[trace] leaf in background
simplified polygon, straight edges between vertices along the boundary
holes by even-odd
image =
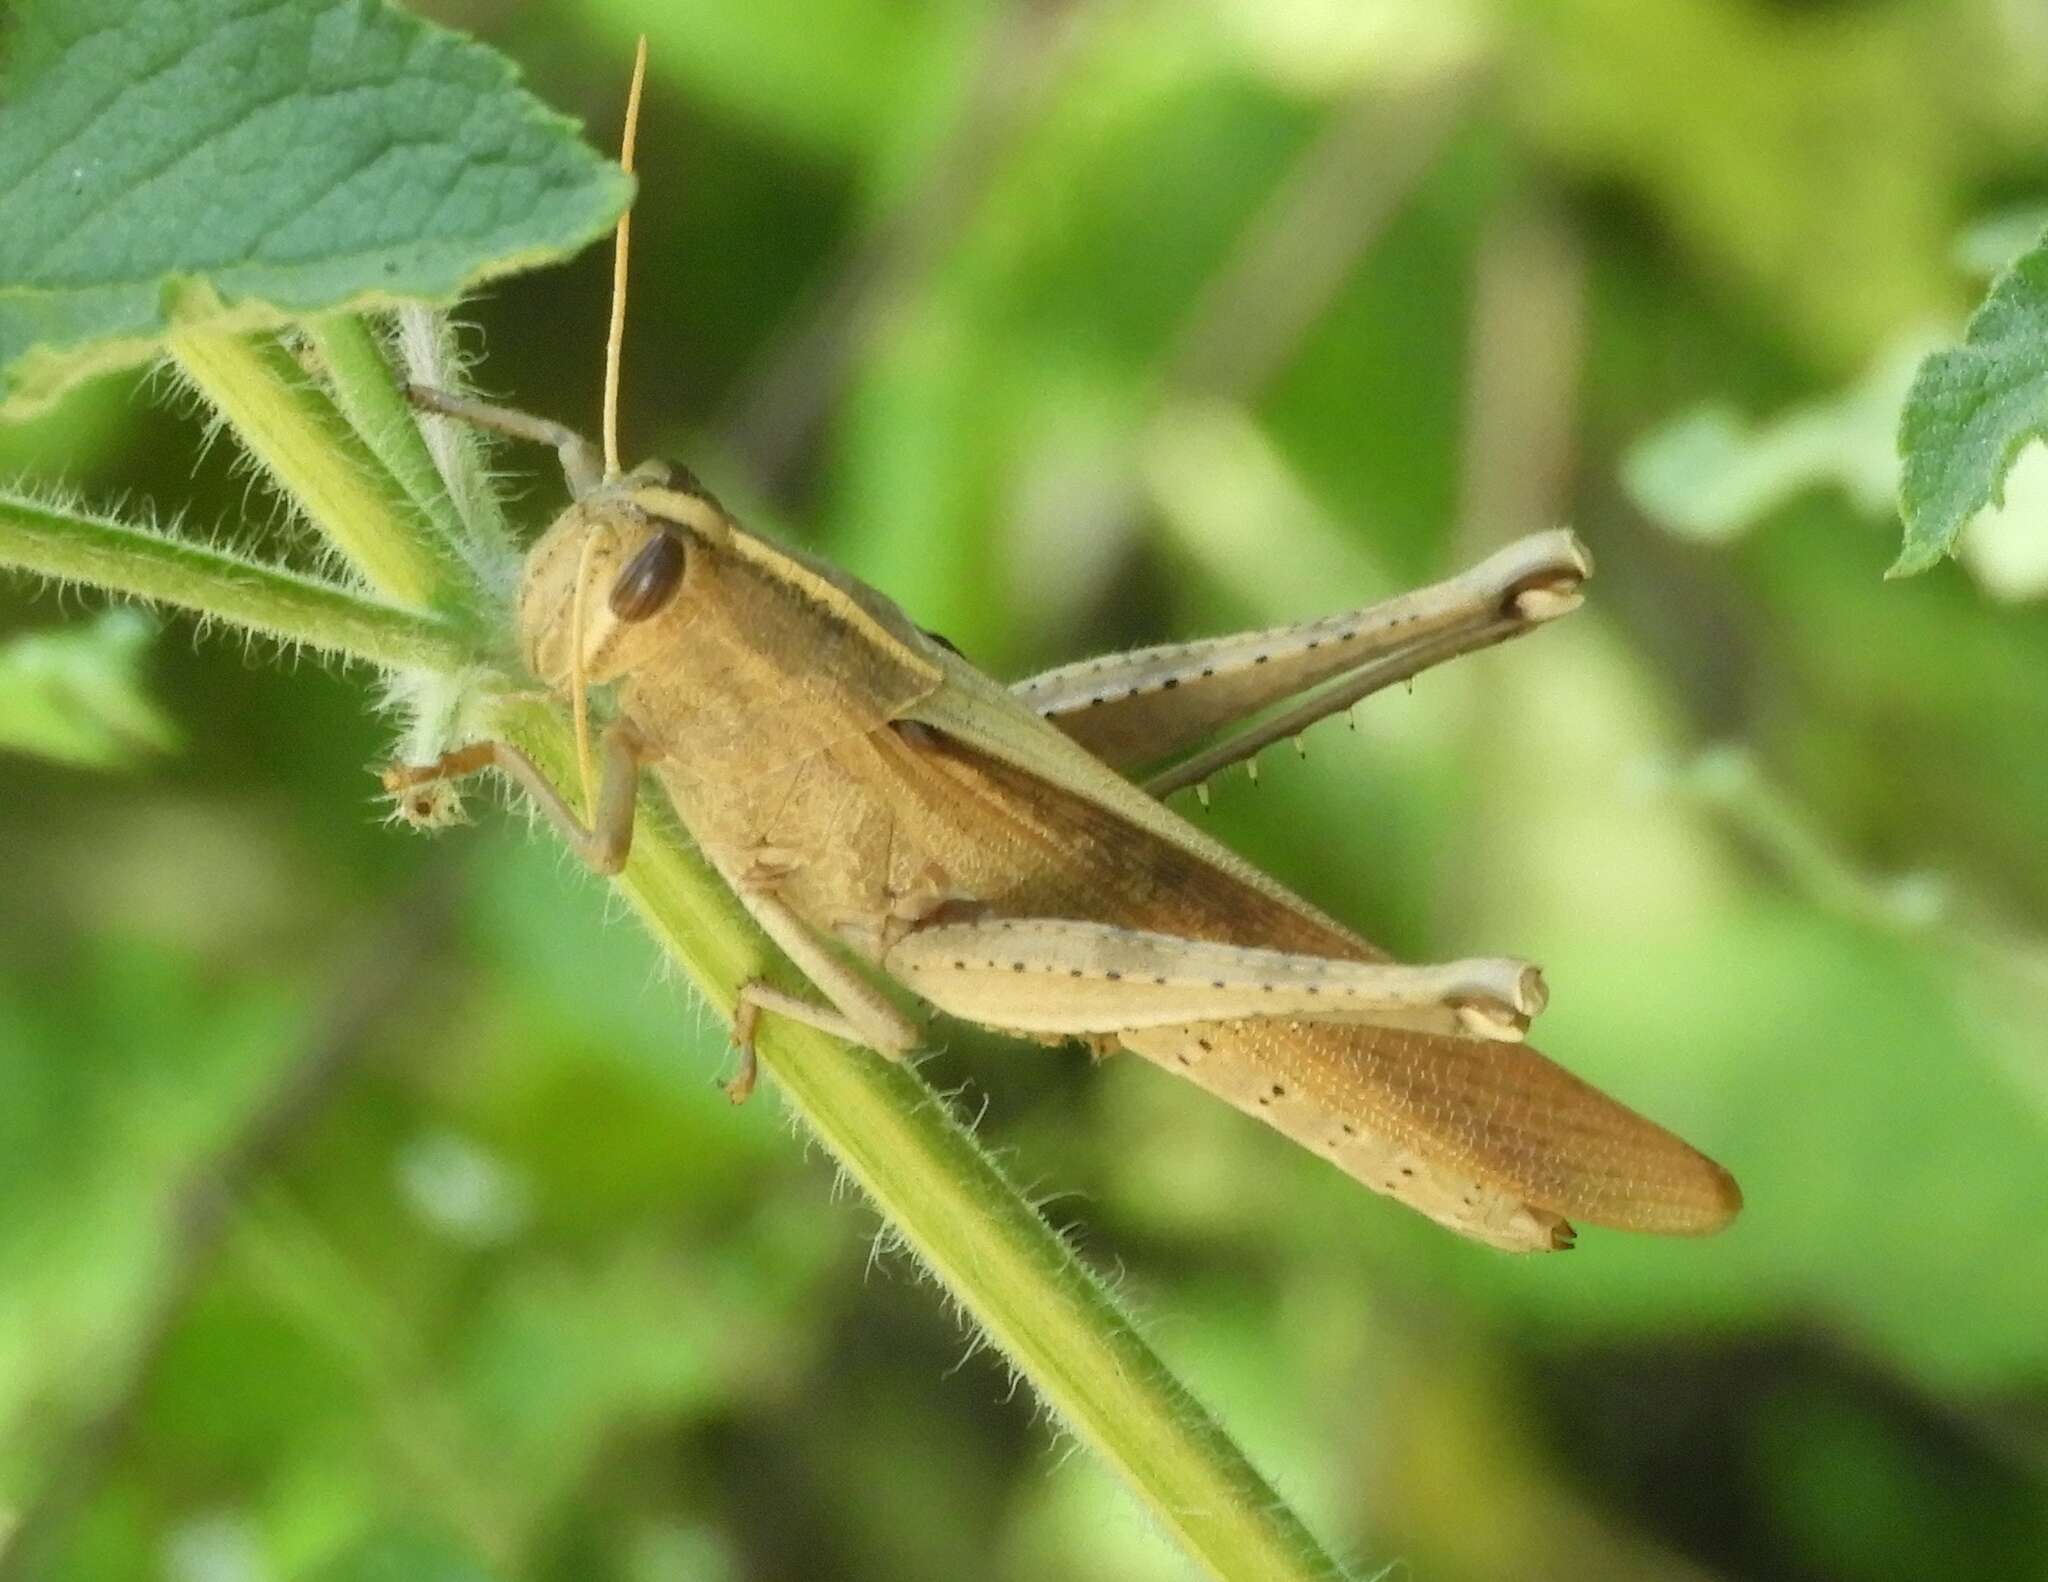
[[[1837,395],[1794,407],[1754,426],[1721,405],[1696,407],[1636,442],[1623,459],[1620,478],[1637,507],[1671,533],[1705,542],[1733,540],[1807,488],[1838,485],[1861,514],[1888,514],[1899,485],[1896,437],[1900,410],[1922,359],[1939,343],[1930,333],[1917,330],[1895,340],[1857,383]]]
[[[512,63],[486,48],[372,0],[24,0],[8,33],[9,59],[0,82],[0,416],[32,412],[90,373],[147,359],[173,330],[265,327],[298,316],[417,299],[446,303],[480,280],[570,254],[609,228],[630,198],[631,181],[578,138],[576,127],[517,86]]]
[[[26,753],[81,767],[106,769],[128,767],[145,754],[171,751],[180,743],[176,727],[143,690],[140,673],[141,658],[156,629],[150,618],[130,608],[107,610],[89,625],[20,635],[0,645],[0,749]]]
[[[1993,283],[1992,291],[1968,324],[1963,345],[1933,354],[1923,363],[1908,396],[1899,428],[1898,446],[1904,465],[1899,501],[1906,528],[1902,550],[1887,575],[1898,576],[1925,571],[1954,550],[1961,530],[1983,506],[2003,504],[2004,478],[2030,439],[2048,438],[2048,246],[2036,246]]]
[[[815,156],[837,159],[863,154],[901,129],[905,104],[922,104],[944,89],[962,61],[961,30],[972,27],[979,9],[904,5],[897,0],[754,0],[749,4],[649,5],[643,0],[593,0],[591,10],[615,30],[622,60],[636,35],[645,33],[664,79]]]
[[[1969,27],[1949,4],[1786,8],[1710,0],[1565,0],[1521,9],[1512,47],[1515,115],[1547,159],[1573,166],[1584,179],[1625,181],[1653,205],[1672,241],[1721,293],[1768,317],[1786,339],[1820,363],[1850,369],[1895,328],[1941,310],[1951,290],[1949,249],[1958,190],[1970,190],[1971,142],[1953,131],[1947,92],[1926,63],[1962,52]]]
[[[2011,266],[2040,240],[2048,226],[2048,203],[2031,201],[1994,210],[1969,225],[1957,238],[1952,254],[1958,267],[1988,281]]]
[[[1333,97],[1374,79],[1391,84],[1427,81],[1470,66],[1494,44],[1491,16],[1481,7],[1454,0],[1386,0],[1366,7],[1323,0],[1222,0],[1214,9],[1217,21],[1253,66],[1275,84],[1306,97]]]
[[[453,1537],[415,1525],[380,1528],[366,1534],[312,1572],[314,1582],[492,1582],[503,1574],[487,1567]]]

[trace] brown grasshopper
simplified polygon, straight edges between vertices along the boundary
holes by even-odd
[[[601,733],[602,788],[588,826],[529,758],[507,742],[484,741],[386,777],[393,791],[495,766],[522,786],[590,868],[615,873],[628,855],[639,769],[652,769],[702,852],[825,1003],[754,982],[743,989],[733,1035],[749,1062],[757,1017],[772,1011],[899,1058],[920,1044],[919,1030],[871,980],[878,971],[952,1016],[1015,1034],[1131,1050],[1204,1087],[1448,1228],[1503,1249],[1550,1250],[1571,1246],[1570,1214],[1604,1226],[1667,1234],[1709,1233],[1729,1222],[1741,1197],[1723,1168],[1518,1041],[1546,995],[1534,965],[1494,957],[1400,965],[1172,812],[1154,794],[1186,782],[1180,772],[1137,785],[1123,771],[1172,756],[1233,722],[1304,693],[1299,707],[1202,755],[1204,774],[1433,663],[1530,631],[1576,608],[1590,563],[1564,530],[1520,539],[1454,579],[1381,604],[1290,627],[1106,656],[1003,687],[847,572],[747,531],[687,470],[653,462],[619,476],[582,437],[545,419],[418,390],[421,405],[558,448],[574,500],[527,555],[516,616],[525,664],[550,689],[612,683],[615,712]]]
[[[562,424],[432,390],[412,390],[417,405],[558,450],[573,501],[527,554],[517,602],[518,641],[529,672],[573,702],[589,807],[586,685],[613,685],[600,790],[588,825],[517,746],[485,740],[385,776],[394,793],[495,766],[524,788],[586,865],[615,874],[630,850],[640,770],[652,769],[700,850],[826,1003],[755,981],[742,987],[733,1032],[744,1063],[729,1092],[750,1091],[757,1019],[772,1011],[900,1059],[921,1043],[919,1029],[873,981],[877,972],[958,1018],[1025,1037],[1134,1051],[1223,1097],[1361,1180],[1457,1232],[1506,1250],[1564,1250],[1574,1241],[1568,1219],[1667,1235],[1717,1231],[1740,1209],[1739,1189],[1722,1167],[1519,1042],[1547,995],[1535,966],[1503,957],[1401,965],[1169,810],[1159,798],[1428,666],[1530,631],[1576,608],[1591,564],[1573,535],[1559,530],[1519,540],[1450,581],[1380,604],[1293,626],[1106,656],[1003,687],[877,591],[832,565],[749,532],[686,469],[656,462],[621,471],[615,433],[627,228],[620,221],[602,451]],[[1298,696],[1301,701],[1140,785],[1125,772],[1186,753],[1205,738]],[[646,48],[642,42],[628,105],[623,162],[629,167]]]

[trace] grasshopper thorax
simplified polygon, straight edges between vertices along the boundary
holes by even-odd
[[[941,684],[940,650],[887,599],[845,573],[746,531],[685,473],[650,482],[651,468],[587,489],[550,527],[526,557],[517,615],[520,650],[531,673],[551,689],[575,699],[579,685],[614,684],[612,706],[656,753],[695,778],[736,785],[886,725]]]

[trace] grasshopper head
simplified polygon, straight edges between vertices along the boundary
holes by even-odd
[[[701,492],[686,492],[650,481],[649,467],[590,491],[564,511],[529,552],[522,573],[517,619],[521,651],[530,673],[549,687],[564,691],[572,684],[580,622],[582,676],[593,685],[617,678],[674,641],[691,619],[690,584],[699,578],[706,551],[729,537],[729,524],[717,502]]]

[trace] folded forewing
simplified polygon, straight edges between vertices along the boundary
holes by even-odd
[[[1522,1044],[1363,1025],[1266,1018],[1152,1029],[1123,1036],[1124,1045],[1227,1099],[1367,1184],[1465,1235],[1514,1250],[1546,1250],[1570,1245],[1570,1217],[1608,1227],[1659,1234],[1705,1234],[1723,1227],[1740,1208],[1740,1194],[1728,1172],[1680,1140]]]

